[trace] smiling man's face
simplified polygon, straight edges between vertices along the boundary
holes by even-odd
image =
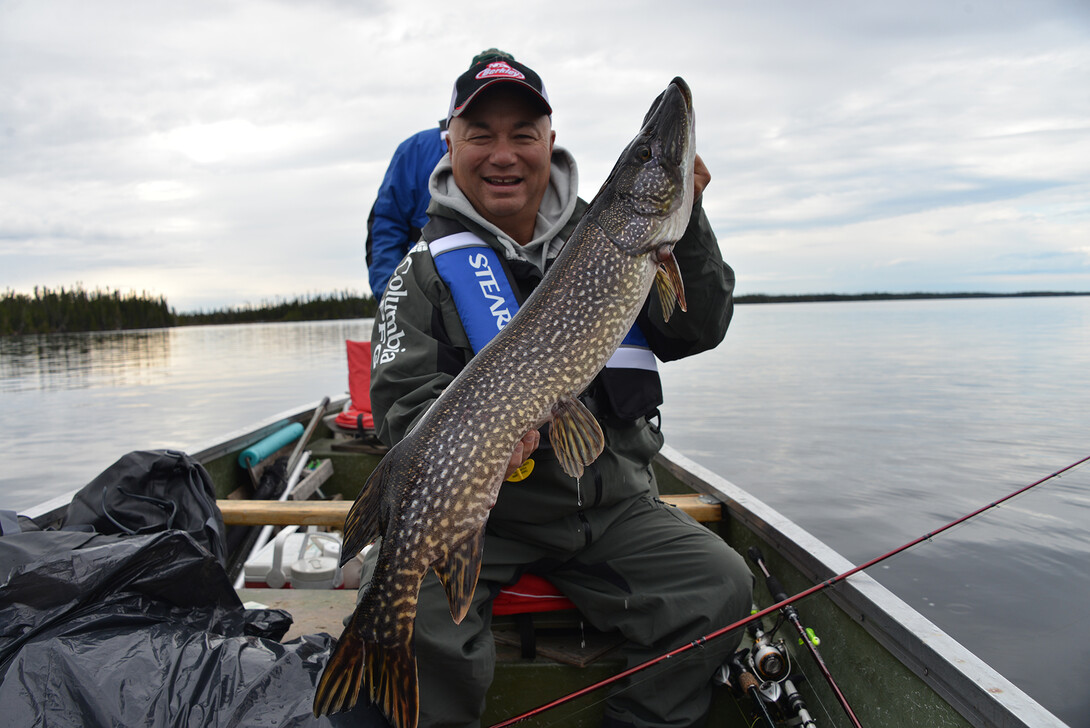
[[[484,90],[461,115],[451,120],[448,136],[455,182],[480,214],[520,244],[527,244],[532,238],[538,209],[548,185],[555,134],[539,100],[513,84],[501,83]]]

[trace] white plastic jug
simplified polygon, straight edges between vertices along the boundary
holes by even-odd
[[[341,548],[341,541],[337,536],[328,533],[315,532],[307,534],[300,550],[300,557],[291,566],[291,584],[294,589],[331,589],[341,587],[343,580],[339,564]],[[321,555],[305,555],[310,541],[317,545]],[[331,551],[334,555],[328,555]]]

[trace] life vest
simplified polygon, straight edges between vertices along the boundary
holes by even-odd
[[[479,352],[511,319],[520,306],[495,250],[471,232],[461,232],[432,241],[429,246],[439,274],[450,290],[460,317],[474,352]],[[657,372],[657,362],[641,330],[634,324],[618,349],[607,363],[605,367],[642,369]]]
[[[438,238],[428,243],[438,274],[449,289],[474,353],[479,352],[512,318],[519,308],[518,298],[496,251],[475,234],[467,230]],[[595,415],[629,421],[652,415],[662,402],[662,391],[655,357],[643,333],[635,323],[617,350],[608,361],[584,399]]]
[[[348,362],[350,405],[336,416],[335,423],[343,428],[355,431],[360,434],[374,431],[374,422],[370,397],[371,361],[371,342],[346,340],[346,346]]]

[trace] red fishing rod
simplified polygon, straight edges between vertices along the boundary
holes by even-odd
[[[785,618],[794,626],[800,637],[800,641],[805,644],[823,676],[854,727],[862,728],[862,726],[817,649],[814,636],[808,634],[799,617],[797,609],[791,604],[787,604],[781,611]],[[779,602],[787,601],[787,594],[776,577],[772,575],[765,564],[763,555],[759,548],[752,546],[747,551],[747,555],[760,569],[765,577],[766,585],[773,600]]]
[[[518,723],[624,679],[724,635],[728,634],[768,615],[857,574],[942,533],[1067,472],[1089,461],[1089,455],[1028,485],[1022,487],[992,502],[871,560],[823,581],[807,589],[733,623],[705,635],[689,643],[562,697],[531,710],[493,725],[491,728],[504,728]]]

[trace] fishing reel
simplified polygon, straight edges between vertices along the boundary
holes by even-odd
[[[773,642],[766,636],[762,634],[760,641],[756,642],[750,652],[750,661],[755,675],[765,682],[771,682],[778,683],[789,675],[791,664],[785,642],[781,639]]]
[[[763,719],[770,728],[777,726],[800,726],[804,728],[814,728],[816,724],[808,713],[803,699],[791,678],[792,663],[790,653],[783,639],[773,639],[773,635],[764,632],[759,622],[753,622],[749,627],[753,645],[737,651],[717,672],[716,681],[727,686],[737,695],[751,698],[758,720]]]
[[[749,628],[753,641],[752,647],[745,651],[745,663],[751,672],[759,681],[759,691],[771,702],[776,703],[782,697],[781,683],[790,676],[791,660],[786,644],[782,638],[774,641],[771,635],[764,632],[759,622],[753,622]]]

